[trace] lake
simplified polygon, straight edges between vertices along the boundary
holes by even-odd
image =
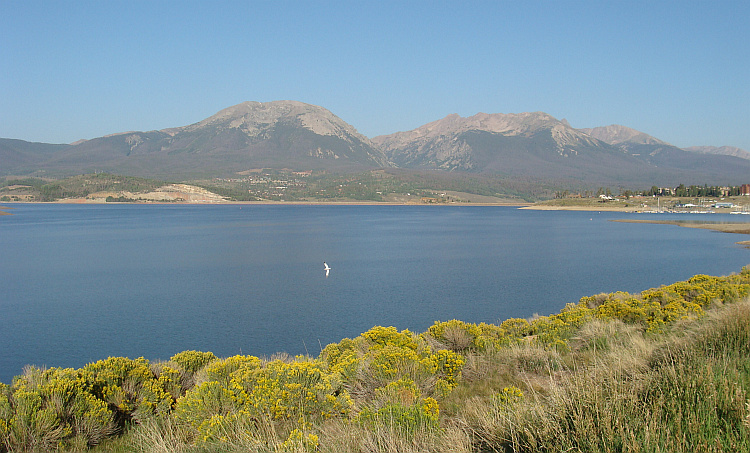
[[[622,218],[690,219],[740,221],[746,216],[641,214],[521,210],[511,207],[428,206],[148,205],[14,204],[13,215],[0,217],[0,343],[0,382],[8,383],[25,365],[75,367],[112,356],[166,360],[177,352],[191,349],[214,352],[220,358],[237,354],[270,355],[276,352],[317,355],[326,344],[357,335],[378,324],[423,332],[436,320],[459,319],[470,322],[499,322],[507,318],[551,314],[587,295],[620,290],[634,292],[686,279],[697,273],[725,276],[750,263],[750,251],[735,244],[745,236],[665,225],[615,223],[607,220]],[[323,261],[332,268],[326,278]]]

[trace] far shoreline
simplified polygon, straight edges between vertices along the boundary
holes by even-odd
[[[640,223],[657,224],[674,225],[688,228],[705,229],[717,232],[739,234],[750,234],[750,222],[737,222],[733,223],[704,221],[664,220],[635,219],[619,219],[610,221],[622,223]],[[750,241],[739,241],[735,243],[745,247],[750,248]]]
[[[17,201],[5,202],[10,205],[17,204],[67,204],[106,205],[180,205],[203,206],[219,205],[228,206],[251,206],[274,205],[303,206],[435,206],[451,206],[455,207],[468,206],[489,206],[526,208],[532,203],[524,202],[462,202],[440,203],[425,203],[413,201],[379,201],[357,200],[325,201],[274,201],[270,200],[256,201],[177,201],[173,202],[167,201],[144,201],[110,202],[101,200],[83,199],[64,199],[53,201]],[[0,210],[5,209],[15,209],[11,206],[0,206]],[[0,211],[0,215],[13,215],[10,213]]]

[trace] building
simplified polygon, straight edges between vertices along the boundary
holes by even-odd
[[[750,184],[742,184],[740,188],[740,195],[746,196],[750,196]]]

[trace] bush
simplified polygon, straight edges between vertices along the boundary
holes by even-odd
[[[11,387],[4,386],[0,402],[0,430],[5,448],[10,451],[17,449],[34,449],[49,450],[81,438],[84,444],[95,445],[115,431],[114,415],[105,402],[91,393],[92,385],[84,379],[81,372],[71,369],[54,368],[46,370],[28,366],[23,376],[17,377]]]
[[[188,351],[184,351],[173,356],[170,360],[178,364],[186,371],[190,373],[195,373],[217,358],[212,352]]]
[[[222,441],[231,425],[257,426],[264,423],[289,421],[293,423],[319,421],[335,417],[347,417],[353,405],[349,396],[323,367],[321,363],[299,359],[289,363],[277,360],[260,367],[256,360],[235,360],[230,361],[238,368],[229,374],[228,381],[208,380],[190,391],[177,402],[175,417],[179,422],[189,424],[195,431],[202,442]],[[223,367],[217,366],[210,374]]]

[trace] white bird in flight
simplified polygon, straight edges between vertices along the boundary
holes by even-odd
[[[326,277],[328,277],[330,270],[331,269],[325,261],[324,262],[324,268]]]

